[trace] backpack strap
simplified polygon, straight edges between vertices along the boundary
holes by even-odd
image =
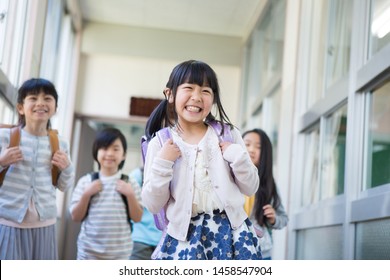
[[[121,174],[121,178],[120,179],[126,182],[129,182],[129,176],[125,174]]]
[[[165,142],[165,141],[171,138],[171,136],[170,131],[168,127],[165,127],[156,132],[156,135],[159,141],[161,147]],[[147,150],[149,142],[145,134],[141,139],[141,151],[143,162],[144,163],[145,163],[146,153],[147,155]]]
[[[133,223],[130,217],[130,211],[128,206],[128,202],[126,196],[122,194],[121,195],[121,196],[126,208],[127,218],[127,222],[128,220],[130,227],[132,233],[133,231]],[[126,182],[129,182],[129,176],[125,174],[121,174],[121,178],[120,179]]]
[[[95,180],[99,179],[99,172],[90,172],[89,174],[91,178],[91,182],[93,182]],[[90,206],[90,203],[92,196],[91,196],[89,201],[88,204],[86,212],[84,218],[81,220],[84,221],[85,219],[88,215],[89,210]]]
[[[2,127],[10,128],[10,142],[8,148],[19,146],[21,137],[21,127],[18,125],[2,125]],[[52,157],[57,150],[59,150],[59,146],[58,131],[56,130],[52,130],[50,129],[48,133],[49,135],[50,145],[51,147]],[[58,167],[53,165],[52,168],[51,173],[52,177],[52,181],[53,187],[57,185],[60,172]],[[8,171],[9,166],[5,167],[0,173],[0,186],[1,186],[4,180],[6,172]]]
[[[95,180],[98,180],[99,178],[99,172],[91,172],[89,173],[91,177],[91,182]]]
[[[49,138],[50,142],[52,157],[54,156],[55,152],[59,150],[59,145],[58,132],[59,131],[50,129],[48,135],[49,133]],[[53,164],[51,172],[52,176],[52,182],[53,186],[57,186],[60,173],[60,171],[58,167],[54,165]]]
[[[10,128],[10,142],[9,147],[14,147],[19,145],[21,136],[21,127],[19,126],[14,126]]]
[[[9,127],[10,129],[10,142],[8,148],[14,147],[19,145],[20,141],[21,133],[21,127],[19,126],[7,125],[2,126],[5,127]],[[9,166],[6,166],[0,173],[0,188],[3,183],[5,176],[5,175],[9,168]]]
[[[169,222],[166,216],[166,204],[157,214],[153,214],[153,216],[155,223],[156,227],[160,230],[164,232],[166,231],[166,228]],[[161,147],[168,139],[172,139],[172,136],[168,127],[164,127],[157,132],[156,135],[159,141]],[[169,188],[171,187],[171,183],[170,182]]]
[[[133,223],[130,218],[130,210],[129,212],[127,197],[122,194],[121,193],[121,197],[124,203],[126,208],[127,220],[128,221],[130,226],[131,232],[133,232]],[[92,182],[99,179],[99,172],[90,172],[91,179],[91,183]],[[126,182],[129,182],[129,176],[128,176],[125,174],[121,174],[121,178],[120,179]],[[83,220],[87,217],[89,208],[90,206],[90,201],[89,201],[85,217],[84,216]]]
[[[165,127],[157,131],[156,135],[158,138],[160,144],[162,147],[164,143],[168,140],[172,138],[170,131],[171,130],[167,127]]]
[[[225,123],[221,123],[216,121],[212,121],[208,123],[214,130],[216,133],[218,137],[220,142],[227,142],[234,143],[234,141],[230,126],[229,125]],[[230,168],[230,172],[233,179],[235,178],[233,171]],[[224,129],[222,136],[221,134],[222,130],[222,126]]]
[[[144,163],[145,163],[145,159],[147,150],[148,142],[146,135],[143,135],[141,139],[141,151],[143,162]]]
[[[233,143],[234,141],[233,136],[231,132],[231,129],[229,125],[224,123],[223,124],[219,122],[215,121],[211,121],[211,122],[207,123],[213,128],[221,142],[228,142]],[[224,128],[223,131],[224,131],[222,135],[221,134],[222,130],[222,126]]]

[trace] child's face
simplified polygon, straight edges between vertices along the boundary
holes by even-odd
[[[259,165],[260,158],[261,152],[261,143],[260,136],[256,133],[253,132],[246,134],[243,138],[245,144],[248,152],[250,156],[253,163],[257,166]]]
[[[201,86],[194,84],[184,83],[177,88],[175,108],[181,125],[182,125],[186,122],[191,123],[203,123],[204,120],[210,112],[212,108],[214,98],[214,94],[211,88],[207,86]],[[173,102],[172,94],[170,97],[170,102]]]
[[[43,91],[38,94],[30,94],[26,96],[22,104],[18,104],[17,107],[19,114],[25,116],[26,124],[31,123],[38,123],[42,122],[46,125],[50,118],[55,114],[56,110],[56,103],[55,99],[52,95],[46,94]]]
[[[118,171],[118,168],[121,162],[125,159],[125,155],[122,143],[119,138],[118,138],[109,146],[105,148],[101,148],[98,150],[97,157],[98,161],[100,165],[100,169],[103,171],[107,171],[113,173]]]

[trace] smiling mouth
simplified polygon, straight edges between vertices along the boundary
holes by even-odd
[[[195,112],[197,113],[201,111],[202,109],[198,107],[194,106],[186,106],[186,110],[190,111],[191,112]]]

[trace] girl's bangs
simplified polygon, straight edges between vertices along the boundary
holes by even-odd
[[[180,84],[187,83],[200,85],[198,86],[207,86],[213,89],[214,93],[215,92],[217,88],[215,83],[216,79],[215,74],[212,70],[200,64],[191,64],[185,71],[182,76],[183,78],[181,79]]]
[[[42,87],[38,88],[34,88],[26,91],[28,93],[25,95],[37,95],[41,93],[42,92],[47,95],[52,95],[50,96],[56,97],[57,95],[57,93],[50,89],[46,87]]]

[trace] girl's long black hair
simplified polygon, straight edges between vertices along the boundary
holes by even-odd
[[[254,129],[245,132],[242,137],[249,133],[255,133],[259,135],[261,144],[261,151],[259,163],[257,167],[258,171],[259,179],[259,186],[258,190],[255,195],[255,200],[253,210],[252,210],[255,218],[262,227],[265,223],[266,219],[264,215],[263,206],[267,205],[272,203],[273,208],[276,209],[278,208],[281,202],[280,197],[277,191],[277,187],[274,179],[272,170],[273,166],[272,144],[267,134],[263,130],[259,129]]]
[[[213,69],[207,64],[203,62],[194,60],[188,60],[177,65],[173,70],[166,85],[172,92],[174,102],[169,104],[165,91],[163,92],[166,98],[153,110],[147,122],[145,130],[145,135],[149,141],[155,134],[155,133],[162,128],[167,126],[172,127],[177,123],[178,117],[175,108],[176,93],[179,86],[184,83],[196,84],[200,86],[206,85],[212,89],[214,94],[214,103],[217,107],[217,117],[210,113],[206,118],[205,122],[216,121],[227,124],[233,127],[221,104],[220,95],[220,91],[217,77]],[[223,133],[223,125],[222,127],[221,136]]]

